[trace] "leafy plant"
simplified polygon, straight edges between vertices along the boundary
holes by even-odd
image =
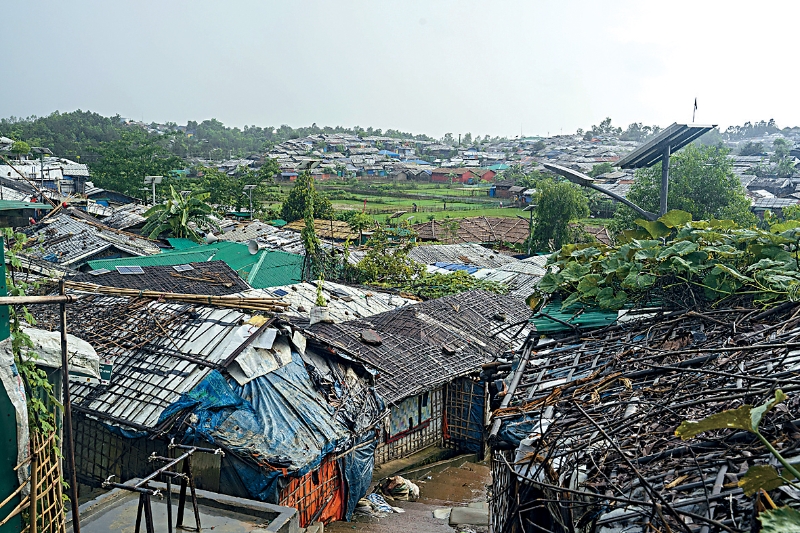
[[[701,307],[739,299],[747,299],[760,306],[779,299],[800,300],[800,272],[797,265],[800,252],[800,221],[792,220],[772,225],[769,230],[738,227],[732,220],[692,221],[689,213],[673,210],[655,221],[636,220],[639,229],[624,231],[622,238],[625,242],[617,246],[605,246],[599,243],[566,245],[548,260],[549,270],[538,285],[541,292],[561,296],[564,308],[579,302],[607,309],[619,309],[627,305],[657,300],[665,307]]]
[[[219,231],[219,226],[212,217],[213,209],[205,202],[209,197],[209,193],[197,193],[191,192],[185,196],[175,191],[174,187],[170,186],[170,195],[165,203],[156,205],[147,210],[144,215],[149,218],[141,232],[151,238],[156,238],[164,233],[174,237],[191,239],[196,242],[202,242],[202,238],[197,230],[205,231],[213,229]],[[194,225],[197,229],[193,228],[190,224]]]
[[[439,273],[422,275],[412,280],[400,287],[402,291],[427,299],[433,299],[477,289],[504,295],[508,290],[507,286],[502,283],[478,279],[463,271],[456,271],[450,274]]]
[[[32,326],[36,324],[36,320],[25,306],[10,306],[10,318],[9,322],[12,348],[15,364],[24,383],[27,401],[30,430],[49,435],[55,428],[55,416],[52,409],[60,405],[45,371],[36,366],[37,354],[33,351],[34,345],[30,337],[23,331],[23,325]],[[37,285],[30,286],[26,282],[15,279],[14,270],[20,267],[21,263],[17,255],[21,250],[28,237],[24,234],[16,234],[9,228],[2,228],[2,234],[9,245],[5,252],[11,267],[6,272],[7,293],[11,296],[24,296],[29,288],[37,289]]]
[[[754,435],[780,463],[784,471],[780,472],[770,465],[756,465],[749,468],[747,473],[737,482],[746,495],[751,496],[760,491],[769,491],[784,485],[789,485],[800,488],[794,480],[800,480],[799,465],[790,464],[761,433],[759,428],[765,414],[787,397],[780,389],[775,392],[774,398],[757,407],[750,405],[743,405],[736,409],[713,414],[699,421],[684,421],[675,431],[675,435],[686,441],[704,432],[725,429],[737,429],[746,431]],[[788,506],[762,512],[759,516],[764,532],[791,532],[800,531],[800,513]]]
[[[410,231],[404,236],[398,236],[396,240],[390,241],[388,233],[382,228],[378,227],[367,242],[368,251],[363,259],[356,265],[362,276],[362,281],[370,283],[381,283],[395,286],[405,284],[422,273],[425,268],[421,265],[407,256],[414,245],[413,239],[415,235]]]
[[[324,280],[322,276],[320,276],[317,283],[316,288],[316,296],[315,305],[321,307],[327,307],[327,302],[323,295]]]

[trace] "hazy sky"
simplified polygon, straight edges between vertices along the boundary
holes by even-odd
[[[698,98],[697,122],[727,125],[774,118],[780,126],[800,125],[795,54],[800,2],[629,1],[435,1],[346,1],[284,0],[280,1],[61,0],[16,2],[6,15],[0,38],[5,63],[0,76],[0,116],[26,116],[81,109],[157,122],[218,119],[228,125],[340,125],[398,129],[440,137],[446,132],[515,136],[567,132],[597,124],[607,115],[622,127],[634,121],[665,126],[673,122],[691,121],[694,97]]]

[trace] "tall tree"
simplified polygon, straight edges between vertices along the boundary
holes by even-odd
[[[150,175],[168,176],[170,170],[184,168],[185,164],[181,158],[171,154],[165,146],[168,141],[160,137],[151,135],[139,128],[129,128],[121,131],[119,139],[101,142],[97,150],[100,157],[99,161],[89,164],[95,185],[134,196],[140,196],[144,177]]]
[[[547,178],[539,181],[537,185],[537,192],[533,199],[536,204],[533,214],[533,229],[530,238],[531,250],[536,251],[549,251],[558,249],[565,244],[573,242],[579,238],[580,229],[570,226],[571,222],[589,215],[587,198],[577,186],[565,181],[557,181]]]
[[[320,218],[329,219],[333,214],[333,208],[329,199],[321,194],[316,190],[313,176],[307,172],[303,172],[298,176],[294,186],[281,206],[281,218],[289,222],[305,218],[309,215],[313,218]]]
[[[731,219],[744,226],[756,221],[749,209],[750,203],[739,180],[733,172],[732,162],[728,157],[729,150],[714,146],[703,146],[689,145],[671,157],[669,172],[669,189],[667,201],[669,208],[690,212],[695,220],[720,219]],[[636,180],[627,196],[630,201],[648,211],[658,212],[660,201],[660,193],[662,168],[660,164],[653,167],[637,170]],[[634,220],[641,217],[622,205],[617,211],[611,227],[615,232],[636,227]]]

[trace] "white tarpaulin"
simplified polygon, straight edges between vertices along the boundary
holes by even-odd
[[[11,337],[0,342],[0,380],[14,408],[16,414],[17,442],[18,451],[17,464],[21,464],[26,461],[29,455],[29,426],[25,391],[23,381],[14,362]],[[18,468],[17,473],[20,484],[25,483],[28,478],[29,468]]]
[[[100,380],[99,365],[99,356],[89,343],[77,337],[67,334],[67,348],[69,367],[70,372]],[[61,368],[61,338],[59,332],[53,332],[32,328],[23,328],[23,332],[31,338],[34,346],[31,351],[37,355],[34,359],[37,365],[52,368]]]

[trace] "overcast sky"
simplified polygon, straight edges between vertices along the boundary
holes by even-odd
[[[662,125],[691,121],[693,100],[698,99],[697,122],[727,125],[774,118],[779,126],[800,125],[795,54],[800,2],[622,1],[475,1],[287,0],[281,1],[60,0],[17,2],[6,14],[0,41],[5,59],[0,82],[0,116],[26,116],[81,109],[155,122],[218,119],[230,126],[335,125],[399,129],[439,137],[448,132],[513,136],[567,133],[599,123],[606,115],[622,127],[634,121]]]

